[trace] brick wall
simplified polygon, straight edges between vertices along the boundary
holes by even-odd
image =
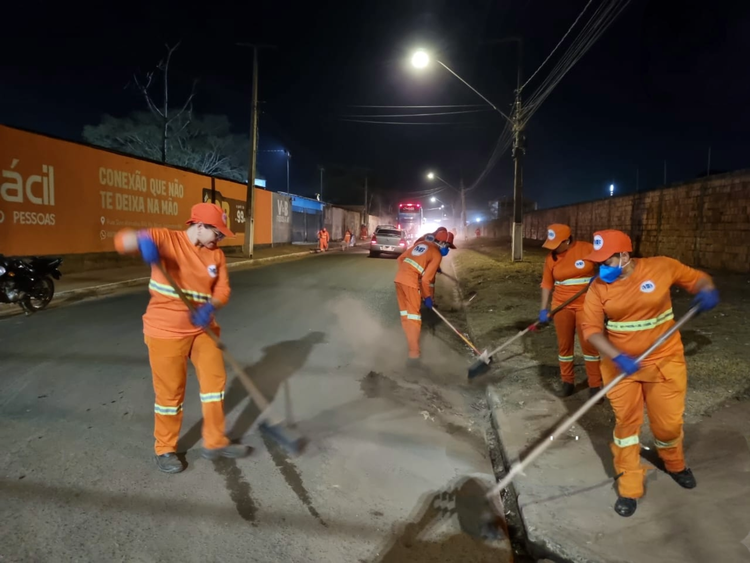
[[[750,169],[696,180],[653,191],[527,213],[524,219],[525,235],[527,239],[544,240],[550,223],[564,223],[570,225],[575,239],[592,240],[594,231],[608,228],[621,230],[631,235],[636,255],[647,256],[664,255],[673,257],[691,266],[740,272],[750,272]]]

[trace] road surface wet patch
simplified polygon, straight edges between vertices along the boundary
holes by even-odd
[[[213,462],[215,471],[225,479],[225,486],[230,495],[230,497],[241,517],[255,526],[257,517],[258,507],[253,499],[251,486],[246,480],[237,464],[236,460],[232,459],[221,458]]]
[[[311,515],[317,519],[323,526],[328,527],[328,525],[322,518],[313,505],[310,495],[305,487],[298,469],[291,461],[285,452],[274,442],[266,435],[262,434],[263,441],[275,464],[280,471],[285,480],[301,501],[307,508]]]

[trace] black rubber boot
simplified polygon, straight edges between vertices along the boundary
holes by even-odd
[[[221,448],[208,450],[210,449],[203,448],[201,454],[205,459],[211,460],[215,460],[221,457],[235,459],[247,457],[252,452],[250,447],[240,444],[229,444],[228,446]]]
[[[671,473],[673,472],[667,472],[680,486],[686,489],[692,489],[697,486],[697,482],[690,469],[686,467],[685,469],[679,472]]]
[[[621,516],[626,517],[630,517],[635,513],[637,506],[637,500],[635,499],[624,497],[618,497],[613,509]]]
[[[561,387],[559,391],[557,392],[557,396],[563,398],[571,396],[575,393],[575,386],[573,383],[563,382]]]
[[[163,455],[155,455],[155,461],[159,470],[163,472],[172,474],[181,472],[184,470],[184,466],[178,456],[173,452],[162,454]]]
[[[595,396],[599,391],[601,391],[602,387],[589,387],[589,392],[590,398]],[[604,397],[602,397],[596,404],[598,405],[603,403],[604,401]]]

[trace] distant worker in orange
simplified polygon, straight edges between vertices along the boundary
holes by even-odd
[[[594,250],[586,259],[601,264],[598,277],[592,284],[585,299],[583,334],[603,355],[602,374],[606,385],[620,373],[629,374],[607,394],[616,418],[612,447],[615,470],[618,475],[618,498],[614,507],[619,516],[631,516],[637,508],[637,500],[644,495],[645,467],[641,465],[639,435],[644,418],[644,404],[647,409],[657,451],[669,475],[683,488],[692,489],[697,483],[683,456],[683,416],[687,384],[687,373],[682,342],[678,331],[642,362],[636,361],[652,344],[675,324],[670,292],[671,286],[676,285],[696,295],[694,302],[701,312],[713,309],[719,302],[718,292],[709,276],[668,257],[632,258],[632,240],[624,233],[613,229],[594,233]]]
[[[414,245],[398,257],[398,270],[395,279],[396,294],[400,311],[402,326],[406,336],[409,351],[407,364],[411,367],[422,367],[420,361],[421,307],[422,300],[428,309],[433,308],[434,282],[443,257],[448,255],[449,249],[455,248],[452,235],[446,231],[440,231],[435,236],[433,241],[425,240]]]
[[[319,241],[319,249],[324,252],[328,250],[329,234],[327,230],[324,226],[317,234]]]
[[[195,367],[200,389],[203,419],[203,457],[208,459],[245,457],[250,449],[240,444],[231,444],[225,433],[225,420],[223,406],[226,375],[222,352],[204,330],[220,331],[213,317],[216,310],[226,305],[231,293],[224,254],[217,243],[225,237],[234,237],[227,226],[225,213],[213,203],[199,203],[192,208],[187,230],[177,231],[161,228],[154,228],[137,231],[126,229],[119,231],[115,238],[116,249],[122,254],[139,253],[152,268],[149,287],[151,298],[143,319],[145,342],[148,348],[155,395],[155,459],[158,469],[167,473],[179,473],[185,468],[177,455],[177,446],[182,420],[188,358]],[[156,266],[162,260],[167,271],[196,307],[195,313],[191,314]]]
[[[482,229],[478,228],[475,230],[476,238],[480,238],[481,234],[481,230]]]
[[[549,311],[550,299],[552,295],[552,308],[556,308],[579,292],[590,283],[595,274],[595,264],[584,259],[594,250],[591,243],[573,240],[570,227],[563,224],[553,224],[548,227],[548,237],[542,247],[551,251],[545,260],[541,285],[541,304],[539,320],[543,324],[550,320]],[[574,354],[576,333],[581,345],[584,357],[590,394],[594,395],[601,388],[602,382],[599,353],[594,346],[588,343],[582,334],[581,326],[585,293],[554,315],[554,322],[558,344],[558,358],[562,382],[560,396],[567,397],[575,393]]]
[[[352,237],[352,235],[351,231],[347,228],[344,237],[342,241],[342,251],[346,251],[347,246],[348,247]]]

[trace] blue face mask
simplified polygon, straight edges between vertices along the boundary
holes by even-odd
[[[605,264],[602,264],[599,269],[599,278],[606,283],[610,284],[617,280],[621,275],[623,271],[622,259],[620,256],[620,264],[617,266],[609,266]]]
[[[449,247],[445,246],[444,246],[440,248],[440,252],[443,257],[447,256],[449,252]]]

